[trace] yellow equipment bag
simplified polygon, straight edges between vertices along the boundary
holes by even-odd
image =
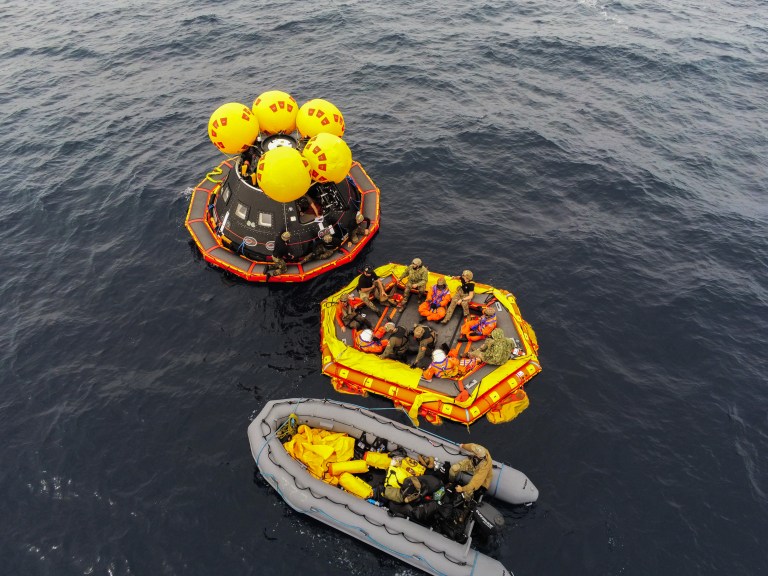
[[[509,396],[500,404],[496,406],[486,414],[486,418],[494,424],[509,422],[515,418],[529,406],[529,398],[521,387]]]
[[[368,472],[369,468],[365,460],[353,460],[345,462],[336,462],[328,465],[328,473],[333,476],[338,476],[346,472],[353,474]]]
[[[355,439],[343,433],[336,433],[321,429],[314,429],[302,424],[293,438],[284,444],[285,449],[291,456],[305,464],[312,475],[322,479],[329,463],[347,461],[353,457]]]
[[[420,476],[426,471],[426,467],[410,457],[406,457],[399,461],[394,458],[388,469],[385,481],[385,486],[396,487],[400,487],[403,481],[410,476]]]
[[[387,469],[390,465],[392,460],[388,453],[374,452],[366,451],[363,457],[365,462],[371,467],[379,469]]]
[[[339,478],[339,482],[342,487],[349,492],[361,498],[366,499],[373,497],[373,488],[365,481],[349,473],[343,472]]]

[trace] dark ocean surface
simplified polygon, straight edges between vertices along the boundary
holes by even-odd
[[[378,398],[340,397],[320,371],[318,302],[352,278],[363,263],[404,262],[419,255],[430,269],[454,274],[471,267],[477,280],[511,290],[539,336],[543,373],[526,386],[532,405],[511,424],[425,427],[456,441],[475,440],[530,477],[541,491],[540,501],[526,513],[502,506],[508,525],[495,556],[517,575],[755,575],[768,573],[768,131],[768,12],[762,0],[422,2],[319,1],[4,1],[0,5],[0,104],[5,125],[0,141],[6,176],[0,220],[0,499],[0,573],[10,575],[417,575],[417,570],[294,511],[257,475],[245,429],[267,400],[294,396],[329,397],[380,409],[391,405]],[[345,114],[347,143],[382,191],[382,230],[363,260],[318,280],[295,286],[248,285],[232,281],[197,258],[183,224],[191,189],[223,157],[207,138],[208,117],[220,104],[234,100],[250,105],[258,93],[284,89],[301,102],[327,98]]]

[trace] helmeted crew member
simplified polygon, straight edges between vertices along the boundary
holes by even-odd
[[[464,494],[467,499],[471,499],[475,491],[481,488],[486,490],[490,487],[493,471],[493,462],[490,454],[486,448],[478,444],[472,443],[461,444],[461,448],[469,452],[470,457],[457,462],[450,467],[449,472],[449,482],[456,482],[458,475],[462,472],[467,472],[472,474],[471,480],[465,485],[456,486],[456,491]]]
[[[387,302],[389,297],[384,287],[383,282],[377,275],[372,266],[364,266],[364,268],[357,285],[362,301],[368,308],[377,313],[379,312],[379,308],[370,301],[375,298],[379,303]]]
[[[471,341],[475,341],[483,339],[490,335],[497,326],[496,309],[492,306],[486,306],[480,318],[476,320],[466,319],[461,328],[462,335],[459,339],[460,342]]]
[[[340,300],[337,306],[336,319],[340,327],[342,332],[345,332],[347,327],[357,330],[365,328],[372,328],[371,324],[365,316],[358,311],[358,307],[362,305],[362,300],[345,293],[340,296]]]
[[[431,354],[436,345],[437,337],[436,331],[426,326],[420,325],[416,325],[413,330],[413,335],[418,345],[417,356],[410,365],[412,367],[417,367],[427,353]]]
[[[427,381],[431,381],[434,376],[445,378],[451,378],[456,372],[458,361],[455,357],[448,357],[442,349],[433,350],[432,357],[432,361],[427,369],[423,371],[422,378]]]
[[[386,340],[381,340],[381,338],[384,334],[384,329],[379,329],[376,334],[372,329],[364,329],[356,334],[355,341],[355,348],[367,353],[378,354],[382,352],[388,343]]]
[[[290,240],[291,236],[290,232],[284,231],[276,237],[272,254],[272,264],[269,264],[265,273],[267,281],[270,277],[285,273],[287,270],[286,260],[290,258],[291,254],[290,249],[287,242]]]
[[[369,235],[371,221],[360,212],[356,212],[355,221],[349,232],[349,241],[348,246],[350,247],[355,244],[356,244],[365,236]]]
[[[405,278],[405,285],[403,298],[397,307],[401,311],[406,305],[410,295],[411,291],[420,291],[425,289],[428,279],[428,270],[423,264],[421,258],[414,258],[411,264],[403,273],[398,280],[403,281]]]
[[[513,354],[517,356],[520,351],[514,339],[506,338],[502,329],[497,327],[490,333],[490,338],[485,340],[479,348],[469,352],[469,356],[491,365],[501,365],[508,361]]]
[[[472,300],[474,296],[475,284],[472,282],[473,278],[473,273],[469,270],[464,270],[458,278],[462,284],[457,288],[447,309],[446,314],[441,323],[446,325],[451,318],[457,305],[461,305],[464,313],[464,317],[468,317],[470,313],[469,310],[469,304]]]
[[[405,359],[408,349],[409,341],[407,328],[395,325],[393,322],[387,322],[384,327],[386,336],[388,337],[388,344],[379,357],[383,359],[390,358],[401,361]]]
[[[427,321],[437,322],[446,316],[446,307],[451,299],[451,295],[450,290],[446,284],[445,278],[440,277],[435,284],[427,293],[426,300],[420,305],[418,310],[421,316],[425,317]]]

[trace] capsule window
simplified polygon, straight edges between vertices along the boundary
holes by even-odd
[[[259,226],[268,227],[272,228],[272,215],[269,213],[259,212],[258,222]]]
[[[244,204],[238,201],[235,211],[235,216],[242,220],[245,220],[248,214],[249,208]]]
[[[221,197],[225,204],[227,204],[230,198],[231,194],[231,190],[228,185],[226,185],[222,188]]]

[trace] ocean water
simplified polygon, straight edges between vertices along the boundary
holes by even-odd
[[[339,397],[320,373],[319,302],[356,274],[358,266],[421,257],[432,270],[455,273],[470,267],[478,280],[511,290],[539,336],[544,371],[527,386],[532,405],[505,426],[444,424],[436,432],[457,441],[475,440],[529,476],[541,490],[540,502],[526,512],[502,506],[508,528],[493,555],[518,575],[764,574],[768,567],[763,539],[768,532],[768,239],[768,97],[768,16],[759,0],[442,2],[284,1],[6,1],[0,5],[0,103],[5,124],[0,141],[6,176],[0,222],[0,440],[0,573],[12,575],[246,574],[415,575],[414,569],[293,511],[258,475],[249,451],[245,428],[267,400],[294,396],[331,397],[377,408],[389,406],[379,398]],[[304,285],[281,287],[236,283],[197,258],[183,223],[191,188],[221,159],[205,133],[210,113],[224,101],[251,103],[258,93],[283,89],[298,99],[327,98],[345,114],[347,143],[382,191],[382,230],[361,262]]]

